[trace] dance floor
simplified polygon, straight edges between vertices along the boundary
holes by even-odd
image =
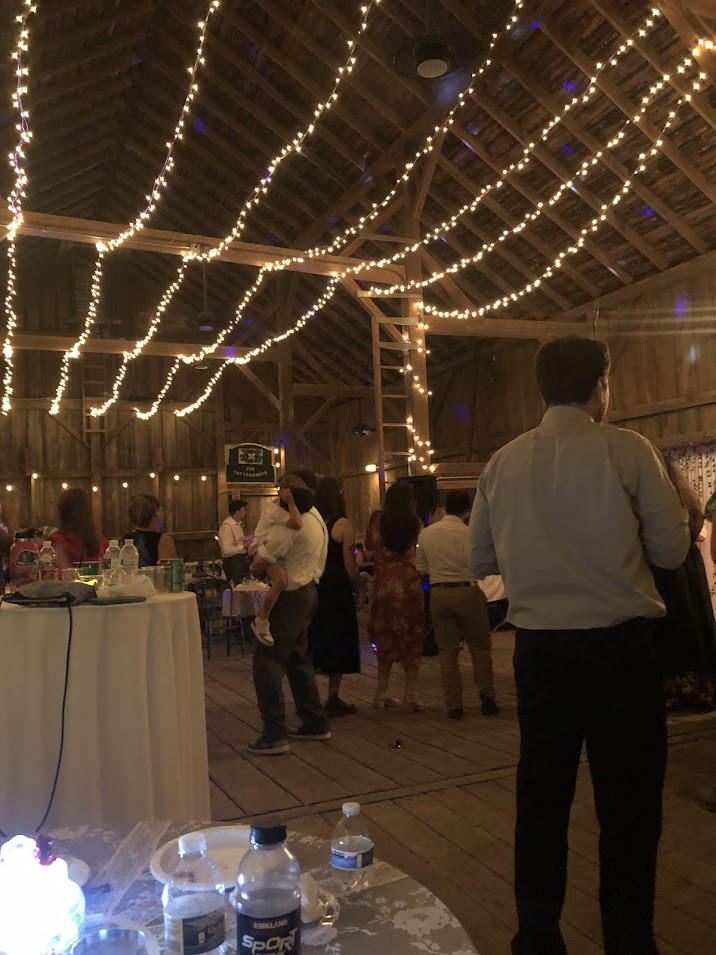
[[[271,758],[249,757],[244,746],[259,730],[251,673],[250,648],[243,659],[238,649],[227,659],[218,645],[206,670],[207,712],[213,819],[242,820],[278,810],[295,830],[328,838],[343,800],[355,797],[362,803],[375,835],[376,853],[426,885],[457,914],[482,955],[507,954],[516,919],[512,894],[512,850],[518,733],[511,665],[513,638],[509,632],[495,637],[495,664],[501,715],[487,719],[480,715],[476,690],[470,686],[467,651],[463,651],[466,715],[462,721],[447,720],[442,703],[437,659],[425,658],[420,675],[420,693],[427,711],[409,716],[370,708],[376,684],[375,658],[369,647],[363,650],[363,674],[344,679],[343,698],[358,705],[359,713],[332,721],[333,739],[327,743],[293,743],[291,755]],[[716,785],[716,715],[682,715],[669,720],[670,754],[657,907],[657,927],[662,955],[702,955],[716,948],[716,816],[701,809],[692,801],[695,793]],[[564,933],[570,952],[583,955],[601,952],[598,902],[597,827],[587,765],[582,764],[571,824],[569,885],[564,917]],[[324,696],[326,680],[318,678]]]

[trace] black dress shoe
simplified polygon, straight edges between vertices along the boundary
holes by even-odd
[[[481,712],[483,716],[490,716],[495,715],[500,712],[500,708],[493,698],[485,696],[481,698]]]
[[[450,708],[448,712],[449,718],[457,720],[463,718],[463,708],[461,707],[459,708],[451,709]]]

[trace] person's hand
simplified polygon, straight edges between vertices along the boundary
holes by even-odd
[[[291,488],[285,488],[279,491],[279,499],[289,505],[294,504],[294,499]]]
[[[257,555],[255,555],[250,566],[250,574],[255,577],[264,577],[268,566],[267,562],[265,561]]]
[[[242,539],[242,543],[245,548],[248,548],[253,542],[254,538],[252,537],[246,537]]]

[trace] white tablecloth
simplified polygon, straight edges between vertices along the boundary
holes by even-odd
[[[66,715],[64,752],[56,797],[46,828],[83,824],[111,824],[141,819],[200,818],[209,816],[208,771],[201,637],[196,598],[191,593],[156,596],[144,603],[101,607],[85,605],[73,609],[73,632]],[[0,614],[0,830],[30,835],[42,818],[51,790],[60,739],[60,717],[68,634],[68,611],[61,609],[30,609],[3,605]]]
[[[259,615],[268,589],[266,585],[248,585],[239,584],[236,588],[224,590],[222,601],[222,616],[254,617]]]

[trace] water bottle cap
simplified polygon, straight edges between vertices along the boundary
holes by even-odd
[[[50,540],[46,540],[43,542],[43,546],[52,546],[51,542]]]
[[[252,844],[263,846],[280,844],[285,841],[287,837],[286,826],[282,823],[278,823],[271,825],[252,825],[250,835]]]
[[[119,539],[110,539],[109,544],[111,546],[118,546],[119,541],[117,540]]]
[[[355,802],[347,802],[343,804],[342,809],[343,814],[348,817],[357,815],[361,812],[361,807],[359,803]]]
[[[178,840],[178,848],[180,856],[192,853],[202,853],[206,851],[206,839],[203,832],[192,832],[181,836]]]

